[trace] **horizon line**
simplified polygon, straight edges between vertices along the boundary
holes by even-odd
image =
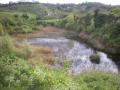
[[[119,4],[113,5],[115,4],[108,4],[100,2],[91,2],[87,1],[78,3],[54,3],[46,2],[34,1],[16,1],[12,2],[14,1],[10,1],[5,3],[0,2],[0,4],[4,4],[15,3],[21,3],[19,2],[24,3],[28,3],[26,2],[33,3],[37,3],[50,4],[62,4],[60,5],[65,4],[77,4],[75,5],[86,3],[97,3],[105,5],[115,6],[119,6]]]

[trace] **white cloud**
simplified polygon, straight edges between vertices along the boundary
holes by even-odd
[[[44,3],[78,3],[87,2],[85,1],[90,2],[99,2],[107,4],[118,5],[120,5],[120,0],[96,0],[98,1],[94,0],[34,0],[37,1]],[[0,3],[8,3],[10,1],[14,2],[19,1],[21,0],[0,0]],[[29,1],[33,1],[31,0],[26,0]],[[24,0],[22,0],[22,1],[23,1]]]

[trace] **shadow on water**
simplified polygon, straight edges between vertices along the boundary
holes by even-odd
[[[118,55],[108,54],[108,57],[111,58],[112,58],[112,59],[115,63],[117,66],[119,70],[120,73],[120,55]]]

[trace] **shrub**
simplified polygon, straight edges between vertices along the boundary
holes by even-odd
[[[20,32],[25,33],[32,32],[32,28],[28,25],[22,25],[22,30],[21,28]]]
[[[25,19],[29,19],[29,15],[28,14],[24,14],[21,16]]]
[[[100,63],[100,59],[99,55],[95,53],[96,54],[92,54],[90,57],[91,62],[98,64]]]
[[[13,87],[18,86],[19,86],[23,83],[25,82],[22,82],[22,78],[20,77],[23,77],[24,74],[24,77],[27,76],[27,72],[30,71],[27,69],[29,69],[28,65],[24,60],[17,57],[13,55],[5,55],[1,57],[0,58],[0,78],[1,82],[0,80],[0,85],[4,87],[10,87],[15,86]]]

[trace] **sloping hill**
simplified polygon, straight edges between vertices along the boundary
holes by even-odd
[[[0,6],[0,11],[11,11],[9,12],[13,11],[22,12],[27,12],[35,14],[39,17],[37,18],[41,18],[43,19],[45,17],[50,17],[48,18],[52,17],[56,18],[63,17],[67,14],[71,12],[75,13],[84,12],[91,12],[97,9],[99,9],[101,11],[107,11],[111,10],[112,6],[108,5],[105,5],[100,3],[96,3],[88,2],[80,4],[51,4],[39,3],[35,2],[37,3],[27,2],[18,2],[20,3],[16,3],[2,4]]]
[[[57,7],[54,5],[49,4],[49,6],[45,5],[47,4],[37,3],[23,2],[21,3],[12,3],[8,4],[0,5],[0,11],[7,11],[12,12],[10,11],[15,12],[13,11],[17,12],[15,11],[19,12],[23,12],[27,13],[27,12],[35,14],[40,18],[47,17],[55,17],[53,18],[57,17],[56,18],[63,14],[64,13],[59,10],[55,8]]]

